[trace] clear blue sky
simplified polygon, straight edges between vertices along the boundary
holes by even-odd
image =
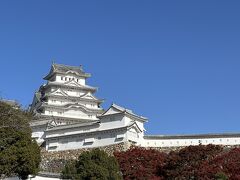
[[[73,65],[78,65],[82,64],[86,72],[92,73],[92,78],[87,82],[91,85],[99,87],[98,97],[105,98],[104,108],[106,108],[113,102],[131,109],[138,114],[148,117],[150,122],[146,123],[147,134],[184,134],[205,133],[240,132],[240,5],[240,1],[207,0],[203,1],[108,1],[64,1],[58,0],[44,1],[12,1],[6,0],[0,2],[0,75],[1,79],[0,90],[0,97],[11,99],[16,99],[25,106],[31,103],[34,92],[44,82],[42,78],[49,70],[52,60],[58,63]]]

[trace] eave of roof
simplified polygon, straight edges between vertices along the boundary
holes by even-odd
[[[87,127],[95,125],[97,125],[101,122],[98,120],[95,121],[83,123],[76,123],[72,124],[64,125],[57,126],[50,129],[45,130],[47,131],[54,131],[64,129],[70,129],[80,127]]]
[[[60,64],[54,64],[56,63],[52,64],[50,72],[46,75],[43,79],[47,80],[51,78],[54,74],[58,73],[63,74],[73,73],[77,75],[78,76],[82,77],[86,77],[87,78],[91,76],[91,74],[87,73],[84,72],[81,66],[72,66]]]
[[[116,114],[121,114],[121,113],[137,119],[143,122],[146,122],[147,120],[147,118],[142,116],[137,115],[132,112],[132,110],[127,109],[117,105],[113,103],[105,112],[101,115],[102,117],[111,115]],[[119,112],[120,113],[105,114],[107,112],[112,108],[114,108],[118,110]]]
[[[128,130],[126,129],[130,126],[129,125],[125,125],[127,126],[124,126],[113,128],[100,129],[93,131],[89,131],[76,133],[70,134],[59,135],[48,137],[47,136],[43,139],[53,139],[58,137],[62,137],[75,136],[81,134],[95,133],[107,131],[119,130],[120,129],[124,129]]]
[[[40,119],[41,118],[45,118],[51,120],[49,119],[53,120],[51,119],[58,120],[62,120],[67,122],[68,121],[72,121],[79,122],[83,123],[81,122],[89,122],[90,120],[89,119],[77,118],[64,117],[60,116],[50,115],[52,116],[48,115],[40,114],[42,115],[38,115]]]
[[[83,86],[70,86],[62,83],[52,82],[48,82],[45,87],[46,88],[53,86],[61,87],[70,88],[77,89],[81,89],[88,90],[92,92],[95,92],[99,89],[96,87],[92,87],[87,85]]]
[[[53,108],[58,109],[62,109],[60,110],[65,109],[63,110],[68,109],[72,109],[78,107],[76,108],[80,108],[82,109],[86,112],[95,113],[102,113],[104,110],[102,108],[96,109],[90,109],[84,106],[77,103],[69,103],[65,105],[59,106],[50,105],[48,104],[44,103],[40,106],[42,107]]]
[[[140,116],[132,112],[133,111],[122,107],[115,104],[112,104],[111,108],[112,107],[113,107],[121,111],[126,114],[134,117],[142,121],[146,122],[147,120],[147,118],[142,116]]]
[[[70,96],[65,96],[50,94],[48,93],[43,96],[44,97],[55,97],[61,99],[72,99],[76,100],[77,99],[83,101],[91,102],[102,103],[104,102],[104,99],[95,99],[97,100],[93,99],[90,99],[78,97]]]

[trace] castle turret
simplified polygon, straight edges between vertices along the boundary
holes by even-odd
[[[69,124],[75,122],[83,122],[95,120],[98,120],[97,116],[102,114],[103,110],[100,106],[103,100],[96,98],[94,94],[97,90],[97,88],[86,85],[86,79],[92,76],[91,75],[83,71],[82,66],[70,66],[59,64],[53,63],[50,71],[44,78],[47,82],[46,84],[42,85],[39,89],[35,94],[30,110],[35,114],[35,117],[46,117],[44,118],[38,118],[39,120],[48,118],[53,117],[56,122],[62,124]]]

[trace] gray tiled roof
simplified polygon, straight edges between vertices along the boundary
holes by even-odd
[[[86,106],[76,103],[70,103],[63,105],[57,105],[59,106],[48,104],[44,104],[43,102],[42,106],[45,107],[47,107],[59,109],[68,109],[73,107],[76,108],[80,108],[84,110],[86,112],[98,113],[102,113],[104,110],[102,108],[94,109],[87,108]]]
[[[56,63],[52,64],[53,67],[55,71],[62,72],[64,73],[68,71],[72,71],[76,72],[80,74],[84,74],[85,73],[82,68],[82,66],[72,66],[60,64],[54,64]]]
[[[84,86],[79,84],[78,86],[70,86],[70,87],[82,89],[91,90],[95,91],[99,88],[96,87],[93,87],[88,85],[84,85]],[[51,85],[56,85],[62,87],[69,87],[69,85],[65,83],[53,82],[48,82],[46,85],[46,86]]]
[[[134,113],[133,112],[132,110],[128,109],[125,108],[120,106],[113,103],[112,106],[113,107],[121,111],[122,112],[126,112],[126,113],[139,118],[145,120],[147,120],[147,118],[142,116],[140,116]]]
[[[92,76],[88,73],[85,73],[82,68],[82,66],[72,66],[60,64],[53,63],[50,71],[47,76],[46,76],[43,78],[47,80],[50,76],[51,77],[54,73],[58,72],[59,73],[63,73],[63,74],[68,72],[71,71],[78,74],[79,75],[84,77],[88,77]]]
[[[69,129],[77,127],[82,127],[94,125],[99,124],[100,121],[98,120],[95,121],[88,122],[82,123],[78,123],[63,125],[57,126],[50,129],[47,129],[47,131],[50,131],[62,129],[67,129],[71,128]]]

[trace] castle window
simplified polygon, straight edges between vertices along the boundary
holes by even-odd
[[[48,147],[48,150],[53,150],[57,149],[57,146],[52,146]]]
[[[110,121],[114,121],[116,119],[114,117],[110,117]]]
[[[63,80],[63,77],[61,77],[61,80]]]
[[[76,142],[80,142],[84,140],[80,138],[79,138],[78,139],[77,137]]]
[[[64,140],[63,139],[62,144],[67,144],[68,142],[68,140]]]
[[[78,79],[76,79],[77,81],[78,83]]]
[[[67,81],[67,77],[65,77],[65,81]]]

